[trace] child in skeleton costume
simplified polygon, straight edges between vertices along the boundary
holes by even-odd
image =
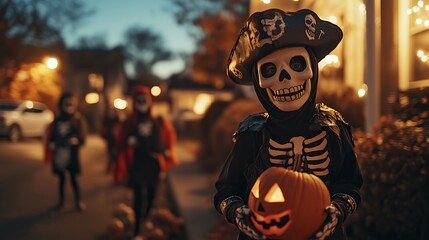
[[[216,183],[217,191],[214,198],[215,207],[231,223],[235,224],[240,231],[239,239],[265,239],[266,237],[256,230],[250,219],[252,214],[246,204],[250,190],[258,176],[266,169],[272,166],[279,166],[316,175],[325,183],[330,192],[332,203],[326,210],[328,216],[325,222],[314,235],[312,239],[346,239],[341,225],[353,212],[361,201],[360,192],[362,179],[359,167],[355,157],[353,140],[349,126],[337,111],[322,104],[315,103],[318,80],[318,62],[333,50],[342,39],[342,31],[338,26],[322,20],[313,12],[306,9],[295,12],[284,12],[278,9],[271,9],[263,12],[254,13],[247,21],[240,33],[230,55],[227,74],[237,84],[253,85],[259,100],[268,113],[251,115],[241,123],[234,136],[235,144]]]
[[[86,132],[86,126],[83,117],[76,111],[77,105],[76,99],[70,94],[66,93],[61,96],[58,106],[60,111],[59,115],[48,128],[47,139],[45,149],[45,162],[51,163],[53,173],[57,175],[59,179],[59,201],[54,210],[58,211],[64,207],[64,189],[66,172],[69,172],[72,187],[74,192],[75,200],[75,210],[83,210],[84,206],[80,199],[80,193],[77,176],[81,171],[79,156],[79,149],[84,144]]]
[[[170,144],[175,135],[175,133],[168,123],[166,119],[159,117],[157,118],[152,115],[152,99],[148,87],[138,86],[132,91],[133,107],[133,113],[129,120],[124,123],[122,140],[125,142],[120,154],[126,158],[119,158],[119,162],[124,161],[126,162],[128,174],[128,185],[132,188],[134,197],[134,203],[135,227],[134,236],[138,237],[140,230],[141,217],[146,218],[151,210],[157,189],[159,176],[161,171],[167,171],[176,161],[174,153]],[[164,141],[166,137],[171,141]]]

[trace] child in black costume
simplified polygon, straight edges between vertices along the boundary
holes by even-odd
[[[236,83],[246,85],[253,85],[257,96],[267,113],[251,115],[241,123],[234,137],[235,144],[216,183],[217,191],[214,198],[215,207],[229,222],[235,224],[240,231],[239,239],[267,239],[254,226],[250,219],[252,215],[247,205],[247,200],[256,178],[267,168],[275,166],[314,174],[324,181],[330,192],[332,203],[326,210],[328,216],[325,222],[311,239],[345,239],[342,223],[351,215],[361,201],[360,190],[362,178],[354,151],[353,138],[349,126],[337,111],[322,104],[315,104],[318,80],[318,62],[333,50],[342,39],[342,31],[338,26],[320,19],[315,12],[306,9],[295,12],[287,12],[277,9],[270,9],[263,12],[253,13],[243,27],[231,52],[227,72],[229,77]]]
[[[59,114],[55,119],[48,129],[47,142],[46,150],[47,150],[45,161],[51,163],[53,173],[57,175],[59,180],[59,201],[53,210],[58,211],[64,207],[64,197],[66,174],[68,172],[73,190],[75,199],[75,209],[80,211],[84,210],[84,205],[81,200],[79,185],[77,179],[77,175],[81,172],[81,168],[79,158],[79,149],[84,144],[86,132],[86,126],[83,118],[77,111],[77,101],[73,95],[66,93],[61,96],[58,104]]]
[[[133,105],[133,112],[130,118],[124,123],[122,137],[124,144],[121,150],[119,162],[125,161],[128,173],[128,185],[132,188],[133,192],[135,223],[135,228],[134,235],[135,239],[139,239],[141,220],[147,218],[154,204],[154,200],[156,196],[160,173],[167,170],[176,164],[176,159],[172,145],[175,139],[175,131],[168,123],[165,118],[152,116],[152,98],[149,89],[144,86],[138,86],[133,89],[132,95]]]

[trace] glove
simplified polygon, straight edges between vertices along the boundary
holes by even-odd
[[[332,235],[341,217],[341,213],[339,209],[333,204],[331,204],[331,205],[325,208],[325,210],[328,216],[327,217],[325,221],[317,231],[310,239],[315,240],[323,240],[328,237]]]
[[[257,239],[258,240],[262,239],[266,239],[266,236],[265,236],[258,231],[254,226],[250,219],[251,213],[250,209],[246,205],[242,205],[242,206],[237,208],[235,211],[235,221],[236,225],[241,232],[242,232],[253,239]]]

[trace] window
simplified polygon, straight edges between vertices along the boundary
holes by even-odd
[[[409,17],[410,50],[410,86],[413,87],[429,86],[429,15],[429,2],[420,0],[409,0],[409,8],[406,10]]]

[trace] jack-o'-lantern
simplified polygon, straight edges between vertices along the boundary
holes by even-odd
[[[325,208],[330,204],[330,197],[329,192],[324,183],[316,176],[311,174],[289,170],[281,167],[271,167],[266,170],[259,176],[251,190],[248,201],[250,210],[253,212],[251,219],[255,227],[263,234],[271,239],[288,239],[295,240],[308,239],[322,224],[326,218]]]

